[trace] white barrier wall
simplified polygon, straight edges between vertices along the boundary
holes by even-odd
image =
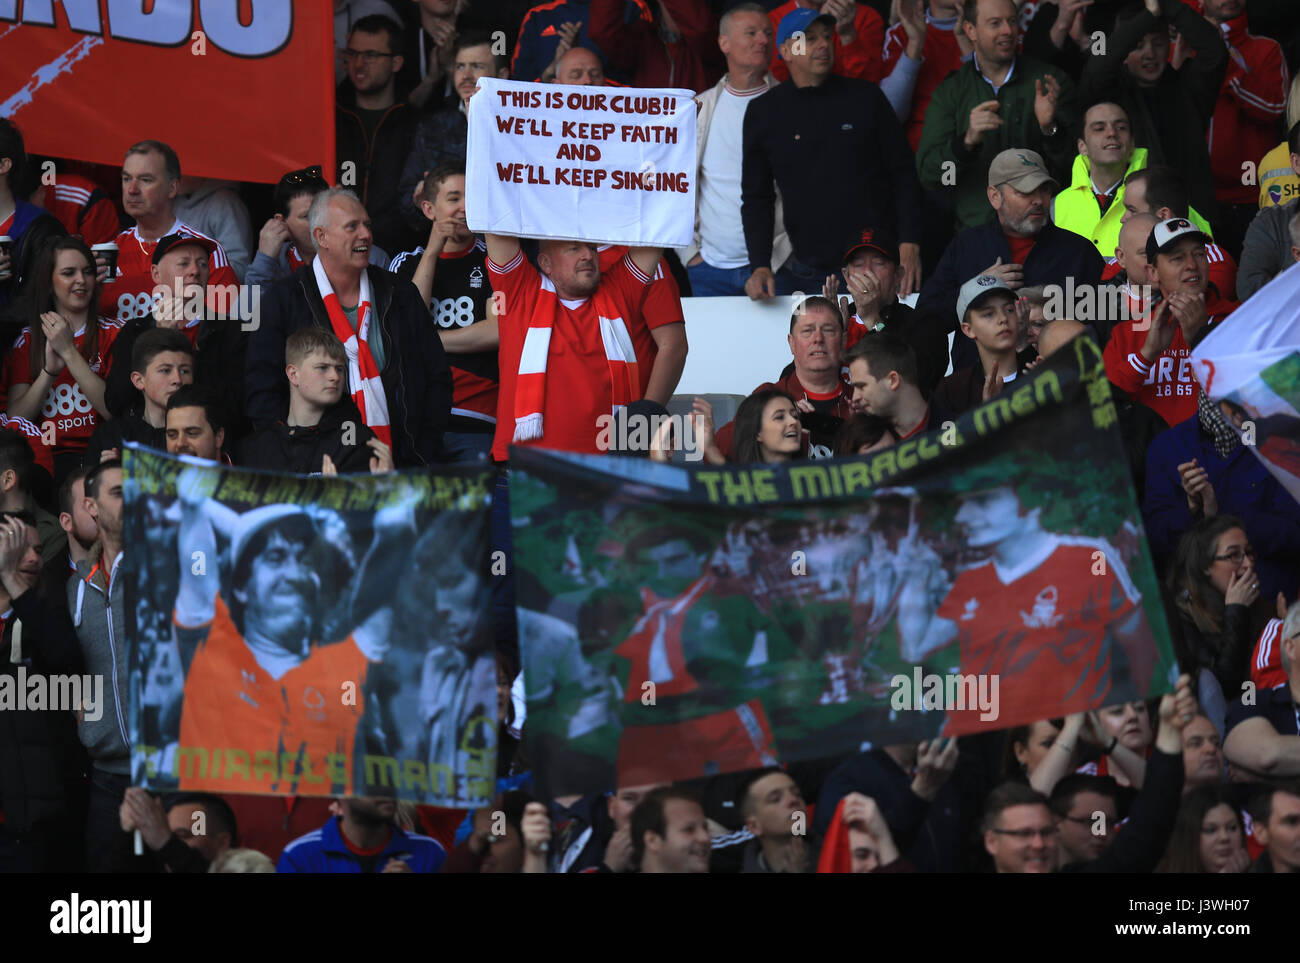
[[[790,297],[778,297],[765,302],[756,302],[742,296],[683,298],[682,303],[689,349],[684,370],[676,394],[698,394],[713,393],[747,395],[760,384],[777,379],[783,368],[793,360],[786,338],[795,301]]]
[[[680,395],[713,393],[747,395],[760,384],[777,379],[783,368],[793,360],[787,341],[790,320],[796,301],[791,295],[760,302],[741,297],[682,298],[689,349],[684,371],[675,393]],[[904,303],[915,304],[915,294]]]

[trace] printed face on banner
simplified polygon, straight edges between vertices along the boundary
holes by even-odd
[[[497,697],[487,573],[487,494],[490,477],[477,470],[454,470],[431,477],[357,476],[323,479],[203,467],[142,450],[128,449],[125,532],[130,564],[140,567],[131,580],[130,684],[141,696],[130,704],[134,780],[152,789],[292,795],[392,796],[445,807],[481,805],[491,797],[495,767]]]
[[[517,450],[512,482],[516,556],[530,739],[540,781],[553,794],[685,779],[855,751],[862,743],[890,744],[1008,727],[1168,692],[1175,663],[1123,451],[1088,387],[1103,376],[1093,357],[1059,351],[1004,405],[981,408],[959,420],[948,447],[934,433],[867,457],[778,466],[678,469],[623,460]]]

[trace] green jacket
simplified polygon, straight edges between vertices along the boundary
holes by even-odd
[[[1089,163],[1086,155],[1080,154],[1075,158],[1070,186],[1057,195],[1053,202],[1052,220],[1059,227],[1073,232],[1091,240],[1105,259],[1114,258],[1124,210],[1125,186],[1121,184],[1112,203],[1103,216],[1092,188]],[[1136,148],[1124,176],[1125,181],[1131,173],[1147,168],[1148,152],[1147,148]],[[1208,235],[1213,236],[1209,224],[1194,209],[1189,212],[1189,219]]]
[[[947,77],[935,90],[927,110],[917,156],[918,174],[923,186],[931,190],[955,187],[956,220],[959,228],[981,225],[994,215],[987,199],[987,174],[993,158],[1004,149],[1021,148],[1039,152],[1058,183],[1066,184],[1076,146],[1079,120],[1075,85],[1060,68],[1018,54],[1009,79],[995,95],[990,84],[977,69],[973,58]],[[1050,138],[1043,135],[1034,113],[1035,82],[1050,73],[1062,85],[1055,118],[1057,130]],[[998,99],[1002,127],[986,132],[978,147],[969,151],[963,143],[971,112],[980,102]]]

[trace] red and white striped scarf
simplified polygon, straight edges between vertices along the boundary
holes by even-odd
[[[286,256],[288,265],[290,272],[294,272],[306,263],[305,259],[300,255],[295,245],[291,244],[287,247]]]
[[[548,312],[538,310],[530,320],[519,364],[514,403],[515,429],[512,440],[516,443],[538,440],[544,436],[543,413],[545,406],[545,384],[552,319]],[[611,413],[615,413],[639,397],[639,376],[635,350],[623,319],[619,317],[608,318],[597,314],[611,381],[613,400]],[[553,294],[558,307],[563,307],[550,279],[542,276],[542,289]]]
[[[367,341],[370,317],[371,290],[367,274],[363,271],[360,281],[360,297],[357,312],[357,328],[353,330],[317,256],[313,260],[313,271],[334,333],[344,345],[348,360],[349,383],[353,399],[361,413],[364,422],[382,442],[391,447],[392,441],[387,400],[378,368]]]

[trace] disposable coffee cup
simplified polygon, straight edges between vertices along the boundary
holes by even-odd
[[[119,254],[119,247],[113,242],[92,245],[91,251],[97,257],[102,257],[106,263],[107,269],[106,278],[115,278],[117,261]]]
[[[0,253],[6,257],[12,259],[13,249],[13,239],[8,235],[4,235],[0,237]],[[12,263],[8,266],[0,269],[0,280],[6,280],[12,277]]]

